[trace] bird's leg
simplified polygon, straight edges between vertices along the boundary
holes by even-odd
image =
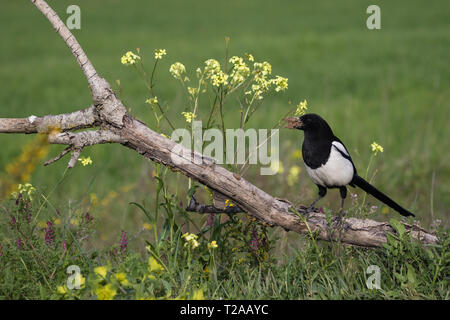
[[[343,224],[343,219],[345,215],[344,205],[345,199],[347,195],[347,190],[345,186],[338,188],[340,189],[341,201],[341,207],[339,210],[339,212],[335,219],[335,226],[337,227],[341,227]]]
[[[347,188],[344,186],[339,188],[341,197],[341,207],[339,211],[342,216],[345,216],[344,203],[345,199],[347,195]]]
[[[314,211],[314,205],[322,198],[326,195],[327,191],[327,189],[325,187],[318,185],[319,190],[318,197],[317,199],[313,201],[313,202],[306,210],[307,213]]]

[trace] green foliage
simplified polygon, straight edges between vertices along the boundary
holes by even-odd
[[[163,196],[158,205],[164,211],[157,217],[156,212],[137,204],[152,227],[152,232],[121,238],[118,244],[100,250],[93,248],[91,233],[102,223],[85,214],[76,218],[53,214],[55,218],[40,223],[37,212],[41,204],[37,198],[31,200],[20,194],[4,206],[1,217],[0,299],[234,299],[448,299],[449,259],[450,236],[441,227],[438,231],[439,244],[425,247],[411,238],[398,221],[390,220],[396,234],[389,234],[384,248],[370,249],[344,246],[338,242],[317,242],[313,233],[308,236],[297,236],[295,240],[300,246],[287,242],[287,249],[281,254],[274,249],[275,244],[287,240],[278,238],[263,225],[242,213],[229,217],[211,216],[200,226],[179,206],[177,196],[169,194],[163,181],[160,188]],[[381,274],[381,289],[368,289],[366,269],[372,265],[379,266]],[[80,289],[69,290],[67,268],[73,265],[80,267]],[[128,239],[146,244],[145,251],[134,251]],[[50,216],[46,207],[39,216]]]

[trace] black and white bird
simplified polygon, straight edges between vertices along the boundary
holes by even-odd
[[[358,175],[354,164],[348,151],[340,139],[335,136],[332,130],[326,121],[318,115],[314,114],[306,114],[300,117],[291,117],[286,119],[288,122],[287,128],[304,130],[304,139],[302,147],[302,154],[306,169],[313,182],[317,185],[319,190],[317,199],[312,203],[308,209],[311,210],[316,203],[327,194],[327,188],[339,188],[341,199],[341,212],[344,212],[344,201],[347,195],[347,185],[359,187],[379,200],[404,216],[414,216],[412,213],[402,207],[386,195],[377,189]]]

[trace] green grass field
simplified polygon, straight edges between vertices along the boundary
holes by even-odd
[[[151,61],[154,49],[165,48],[168,52],[160,64],[155,87],[159,100],[170,105],[170,117],[177,126],[185,126],[180,112],[185,110],[186,100],[179,84],[168,72],[169,66],[176,61],[183,62],[193,78],[196,68],[210,57],[224,62],[226,36],[230,36],[230,55],[253,54],[258,61],[270,61],[274,73],[289,78],[289,90],[269,96],[248,125],[255,128],[271,128],[291,108],[304,99],[308,101],[309,111],[322,115],[349,149],[359,173],[365,173],[371,156],[370,144],[376,140],[385,150],[372,161],[369,175],[376,173],[373,183],[415,214],[422,225],[428,227],[434,219],[441,219],[447,227],[450,213],[450,124],[450,7],[448,1],[376,1],[381,8],[382,30],[366,29],[366,9],[372,1],[225,1],[139,0],[71,1],[48,1],[65,21],[67,6],[76,2],[81,8],[81,30],[73,30],[75,35],[99,73],[116,88],[115,80],[120,79],[122,90],[120,97],[133,114],[154,129],[155,123],[151,110],[144,102],[148,96],[143,82],[132,69],[121,64],[119,59],[126,51],[140,48],[144,58]],[[0,117],[22,117],[69,112],[89,106],[91,99],[86,80],[68,49],[46,20],[29,1],[0,1]],[[141,229],[144,215],[129,202],[152,204],[155,191],[154,164],[119,145],[102,145],[83,151],[93,159],[93,165],[86,167],[78,166],[63,176],[67,161],[60,161],[48,167],[38,165],[30,181],[39,191],[48,196],[52,207],[41,218],[53,218],[54,208],[67,215],[85,209],[94,195],[99,203],[91,208],[92,214],[103,222],[95,234],[100,247],[117,242],[122,229],[132,234]],[[302,133],[280,130],[280,156],[286,172],[273,176],[260,176],[256,167],[251,169],[246,178],[270,194],[308,205],[316,195],[316,188],[302,169],[298,183],[291,187],[285,184],[288,168],[296,163],[291,155],[301,147]],[[21,154],[23,144],[34,140],[33,136],[0,134],[0,178],[8,164]],[[238,105],[229,100],[225,112],[226,123],[239,125]],[[173,192],[187,192],[187,179],[172,174],[168,180]],[[338,191],[331,191],[320,205],[333,209],[339,206]],[[394,211],[382,215],[380,207],[372,217],[379,220],[399,217]],[[52,145],[48,157],[56,156],[62,147]],[[137,238],[130,242],[142,249],[145,244]],[[299,236],[290,234],[290,239],[295,242]],[[381,205],[369,197],[368,203]],[[241,297],[254,297],[252,293]]]

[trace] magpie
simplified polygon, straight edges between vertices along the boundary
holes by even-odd
[[[319,190],[317,199],[308,207],[307,211],[312,210],[314,205],[327,194],[327,189],[334,188],[339,188],[341,199],[341,212],[344,213],[344,201],[347,195],[347,185],[354,187],[358,187],[362,189],[404,216],[415,216],[412,213],[402,207],[386,195],[377,189],[357,174],[356,168],[348,151],[341,140],[335,136],[331,128],[323,118],[316,114],[309,113],[299,117],[290,117],[286,119],[288,123],[286,127],[292,129],[298,129],[304,131],[304,139],[302,147],[302,154],[308,175],[317,186]]]

